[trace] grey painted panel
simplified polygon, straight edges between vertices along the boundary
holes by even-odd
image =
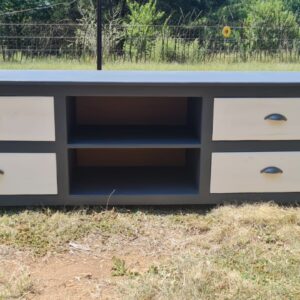
[[[259,85],[266,84],[300,84],[300,73],[296,72],[217,72],[213,71],[209,72],[177,71],[91,71],[33,71],[0,71],[0,84],[38,84],[42,83],[47,84],[71,84],[75,85],[94,84],[102,85],[106,84],[121,85],[138,85],[142,84],[149,85],[202,85],[251,84],[255,84]]]
[[[300,151],[276,152],[236,152],[212,153],[211,182],[210,189],[211,193],[241,193],[250,192],[254,193],[261,192],[300,192]]]
[[[277,203],[284,203],[288,204],[295,203],[300,203],[300,193],[257,193],[253,194],[249,193],[243,194],[217,194],[212,197],[201,198],[197,195],[134,195],[115,195],[109,199],[109,195],[69,196],[68,197],[52,196],[0,196],[0,200],[1,206],[11,207],[12,206],[73,206],[88,205],[94,205],[107,206],[107,202],[109,206],[135,206],[154,205],[158,206],[171,205],[178,205],[182,206],[187,205],[206,205],[211,204],[234,203],[238,204],[246,202],[250,203],[254,203],[266,201],[273,201]]]
[[[0,166],[1,170],[0,181],[0,195],[50,195],[57,194],[57,179],[56,156],[54,153],[0,153]]]
[[[0,141],[55,141],[54,110],[54,101],[53,97],[1,97],[0,98]]]

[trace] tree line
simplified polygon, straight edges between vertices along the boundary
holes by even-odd
[[[275,59],[298,60],[300,53],[299,33],[300,15],[300,0],[155,0],[102,0],[103,16],[103,37],[104,55],[107,60],[154,61],[175,61],[179,62],[224,59],[246,60],[250,58],[261,59]],[[1,49],[3,59],[14,59],[21,51],[22,56],[53,55],[67,55],[79,57],[94,56],[96,48],[96,14],[97,0],[2,0],[0,4],[0,21]],[[228,36],[224,36],[223,28],[230,25],[230,32]],[[26,25],[44,24],[35,27]],[[58,25],[51,27],[50,23]]]

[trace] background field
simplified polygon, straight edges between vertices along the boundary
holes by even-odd
[[[227,205],[220,207],[198,208],[134,209],[109,209],[93,208],[68,210],[62,209],[30,209],[10,210],[0,209],[0,300],[17,299],[133,299],[140,300],[161,299],[199,300],[240,299],[261,299],[300,300],[300,210],[299,206],[283,207],[269,203],[238,206]],[[271,71],[300,71],[300,63],[259,62],[255,61],[242,63],[224,63],[218,61],[209,63],[184,64],[172,63],[105,63],[104,70],[211,70],[251,71],[258,70]],[[91,70],[95,69],[95,60],[70,60],[54,58],[40,58],[18,62],[0,62],[0,69],[50,69]]]
[[[104,70],[148,70],[171,71],[246,71],[300,71],[300,63],[294,63],[258,62],[252,61],[254,62],[242,63],[230,63],[230,64],[218,62],[189,64],[167,63],[106,63],[103,67]],[[34,60],[29,60],[22,62],[0,62],[0,69],[7,70],[19,70],[17,69],[26,70],[96,70],[96,62],[92,60],[90,61],[84,62],[77,60],[51,59],[36,59]]]
[[[209,208],[175,209],[106,209],[96,208],[67,210],[61,209],[42,209],[0,210],[0,300],[17,299],[113,299],[160,300],[171,299],[190,300],[261,299],[300,300],[300,207],[281,207],[270,203],[238,206],[226,206]],[[105,63],[104,70],[175,70],[288,71],[300,71],[300,63],[261,62],[227,63],[218,61],[209,63],[182,64],[176,63]],[[95,70],[95,60],[72,60],[53,58],[36,58],[14,62],[8,61],[0,63],[0,69],[44,69]]]
[[[102,56],[106,65],[136,63],[140,64],[177,63],[184,65],[224,63],[230,64],[259,62],[274,63],[300,63],[300,26],[299,0],[225,0],[219,1],[179,0],[102,0]],[[0,57],[3,62],[22,62],[40,58],[56,58],[82,61],[95,59],[97,55],[97,20],[96,16],[97,0],[32,0],[20,1],[2,0],[0,4]]]

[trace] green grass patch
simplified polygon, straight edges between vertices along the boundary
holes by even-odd
[[[273,61],[263,62],[257,62],[257,61],[242,63],[244,62],[228,63],[220,61],[215,62],[199,63],[192,64],[178,63],[129,63],[127,62],[105,63],[103,67],[104,70],[149,70],[172,71],[176,70],[181,71],[300,71],[300,63],[282,63]],[[96,61],[92,60],[74,60],[56,59],[41,59],[27,60],[19,62],[0,62],[0,69],[7,70],[83,70],[96,70]]]

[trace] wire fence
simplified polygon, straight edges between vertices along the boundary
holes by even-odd
[[[232,26],[230,34],[224,38],[223,26],[218,25],[210,26],[122,26],[114,24],[103,25],[103,56],[104,62],[166,62],[191,63],[216,61],[249,61],[253,60],[262,61],[271,61],[291,62],[300,61],[300,42],[299,33],[289,28],[252,28],[241,26]],[[85,24],[67,23],[58,24],[24,23],[20,24],[14,23],[0,23],[0,56],[2,61],[19,61],[40,58],[56,57],[70,59],[78,59],[95,58],[97,54],[96,43],[97,27],[95,22],[89,22]]]

